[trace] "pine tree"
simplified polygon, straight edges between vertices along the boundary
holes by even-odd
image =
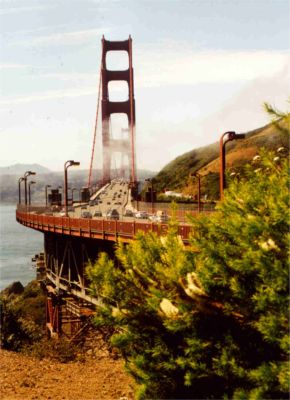
[[[153,233],[139,234],[134,242],[127,246],[120,244],[115,252],[119,261],[118,267],[103,253],[97,263],[87,268],[94,294],[102,295],[104,306],[97,312],[96,323],[100,326],[111,327],[114,331],[111,341],[122,353],[128,369],[139,384],[138,398],[243,399],[277,399],[288,398],[289,388],[289,233],[289,220],[288,159],[284,148],[277,153],[262,151],[237,179],[232,180],[222,202],[214,214],[191,219],[192,228],[191,247],[185,248],[178,234],[176,221],[171,222],[167,235],[160,237]]]

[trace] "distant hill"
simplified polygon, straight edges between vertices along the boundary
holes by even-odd
[[[17,164],[16,166],[6,167],[2,167],[0,171],[0,202],[9,202],[18,203],[18,179],[22,176],[25,171],[31,170],[37,173],[36,175],[28,178],[28,182],[32,180],[37,183],[31,186],[32,202],[35,203],[44,203],[45,199],[45,185],[51,185],[51,188],[56,188],[64,185],[64,175],[62,171],[58,172],[53,172],[46,168],[36,164]],[[70,187],[80,189],[87,185],[88,175],[88,170],[70,169],[68,175],[68,183]],[[138,179],[142,180],[153,177],[156,173],[156,171],[142,170],[138,170]],[[101,179],[101,170],[94,170],[92,179],[93,183]],[[79,195],[75,192],[75,199]]]
[[[38,174],[50,173],[50,170],[47,168],[38,164],[22,164],[18,163],[13,165],[4,167],[0,167],[0,175],[17,175],[21,176],[26,171],[33,171],[37,173]]]
[[[157,191],[172,190],[178,191],[190,195],[195,195],[197,191],[196,182],[194,177],[189,178],[189,175],[196,172],[204,176],[201,181],[201,191],[203,195],[206,194],[208,198],[217,199],[219,196],[219,143],[217,142],[207,146],[192,150],[178,157],[165,166],[154,178],[154,185]],[[226,160],[227,170],[237,170],[252,159],[262,147],[274,150],[281,146],[288,147],[289,137],[277,129],[274,125],[270,123],[264,127],[248,132],[245,139],[231,142],[228,143],[226,149]]]

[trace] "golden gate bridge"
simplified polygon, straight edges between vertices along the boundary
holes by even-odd
[[[44,233],[44,252],[38,259],[38,266],[41,273],[41,282],[46,293],[46,329],[52,337],[66,336],[71,340],[77,340],[90,324],[90,317],[95,313],[95,307],[101,304],[101,299],[90,296],[89,283],[85,273],[87,262],[96,260],[100,252],[105,251],[113,257],[115,242],[128,243],[133,240],[138,232],[154,232],[159,235],[164,235],[168,229],[167,220],[168,207],[160,212],[160,220],[149,219],[149,210],[154,213],[153,188],[151,183],[151,205],[137,200],[137,183],[135,144],[135,108],[132,51],[132,39],[121,41],[109,41],[102,37],[102,54],[97,107],[87,188],[83,189],[79,202],[68,204],[68,168],[80,164],[75,160],[67,160],[64,165],[64,197],[63,205],[58,190],[52,191],[45,205],[35,206],[30,205],[30,183],[27,197],[27,178],[35,173],[28,170],[19,180],[19,202],[16,212],[17,221],[27,227]],[[101,182],[92,182],[93,165],[98,127],[100,104],[101,106],[103,173]],[[124,51],[128,54],[128,68],[124,70],[107,70],[106,60],[107,52]],[[109,85],[111,81],[125,81],[128,86],[128,99],[124,101],[114,101],[110,100]],[[181,222],[178,227],[178,232],[185,245],[189,245],[190,226],[184,222],[185,211],[176,210],[176,216]],[[111,128],[111,117],[114,113],[126,115],[126,126],[122,127],[122,136],[117,137]],[[113,173],[113,158],[116,153],[121,155],[117,173]],[[222,151],[227,140],[236,139],[234,131],[221,142]],[[21,182],[25,188],[24,203],[21,202]]]

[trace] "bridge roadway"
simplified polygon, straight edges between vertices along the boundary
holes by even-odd
[[[19,205],[16,214],[17,221],[23,225],[45,233],[48,232],[71,236],[114,241],[130,242],[135,237],[138,231],[146,232],[155,232],[159,235],[162,235],[168,230],[168,223],[156,223],[149,219],[153,215],[147,215],[147,218],[141,219],[130,217],[126,217],[126,211],[130,210],[135,213],[138,212],[134,208],[131,202],[131,195],[128,183],[115,180],[100,189],[97,194],[91,197],[93,200],[86,204],[74,204],[74,207],[68,207],[68,216],[65,216],[64,210],[51,211],[54,209],[42,206],[36,207],[30,206],[27,207]],[[181,222],[178,228],[178,233],[185,244],[189,244],[190,225]],[[113,219],[107,218],[108,212],[113,209],[119,213],[119,219]],[[103,216],[99,217],[93,216],[97,211]],[[84,216],[88,214],[89,218]]]

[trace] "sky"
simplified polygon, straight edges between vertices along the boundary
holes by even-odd
[[[0,0],[0,122],[0,167],[21,163],[38,163],[54,171],[63,169],[64,162],[70,158],[81,162],[81,169],[89,169],[98,94],[102,34],[108,40],[124,40],[132,35],[136,112],[136,154],[138,168],[158,171],[174,158],[188,151],[217,141],[224,131],[244,132],[266,125],[270,120],[262,108],[265,101],[285,112],[289,107],[290,80],[289,71],[289,0],[153,0],[115,1],[83,0]],[[106,60],[109,69],[126,69],[128,61],[124,53],[111,52]],[[121,82],[109,85],[111,100],[125,100],[129,90]],[[98,123],[94,168],[100,168],[102,164],[101,139],[101,124]],[[116,118],[112,123],[114,132],[121,131],[123,121]]]

